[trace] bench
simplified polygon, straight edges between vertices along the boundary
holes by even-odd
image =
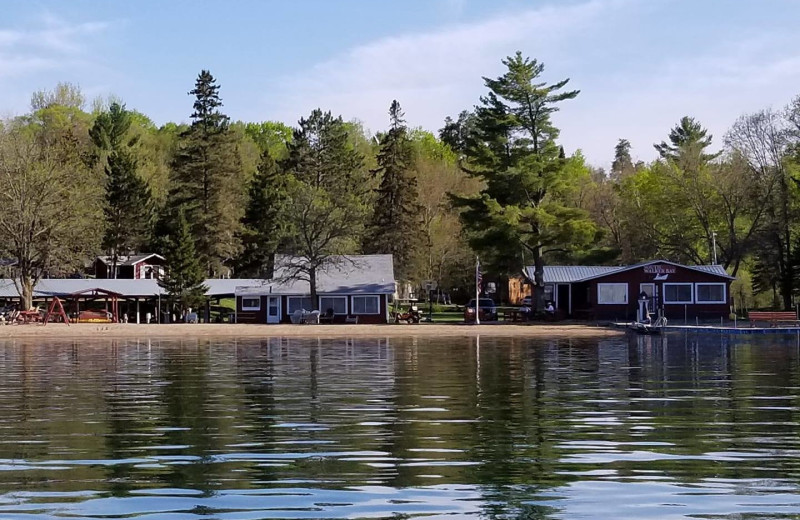
[[[350,316],[348,315],[345,320],[345,323],[348,324],[358,324],[358,316]]]
[[[792,323],[796,325],[800,322],[795,311],[752,311],[748,313],[748,318],[751,323],[751,327],[755,327],[755,322],[769,322],[774,327],[777,323],[782,322]]]

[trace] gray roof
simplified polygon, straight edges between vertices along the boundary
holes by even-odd
[[[164,257],[155,253],[144,253],[142,254],[136,254],[128,256],[126,255],[120,255],[117,259],[117,266],[131,266],[153,257],[156,257],[163,261],[166,259]],[[111,265],[113,262],[113,256],[99,256],[96,258],[107,265]]]
[[[617,266],[544,266],[544,279],[545,283],[569,283],[591,277],[600,276],[621,269]],[[533,279],[534,275],[534,266],[526,267],[526,275],[529,279]]]
[[[664,260],[654,260],[632,265],[624,266],[544,266],[544,283],[574,283],[586,281],[606,276],[613,273],[621,272],[653,264],[663,263],[730,279],[735,277],[729,276],[722,265],[710,265],[688,266]],[[534,277],[534,266],[529,266],[524,269],[525,276],[532,281]]]
[[[97,288],[121,294],[128,297],[152,297],[166,294],[154,279],[42,279],[34,288],[34,297],[65,296],[80,291]],[[236,287],[261,284],[265,281],[258,279],[206,279],[205,284],[208,288],[206,295],[211,297],[228,296],[233,296]],[[12,279],[0,279],[0,298],[17,298],[18,294]]]
[[[393,255],[350,255],[334,257],[331,264],[317,272],[317,294],[392,294],[397,290],[393,272]],[[274,279],[261,281],[248,287],[243,284],[237,288],[236,294],[261,294],[306,295],[310,293],[310,284],[305,280],[292,280],[291,275],[294,270],[292,266],[297,265],[303,261],[296,257],[280,255],[275,258]]]

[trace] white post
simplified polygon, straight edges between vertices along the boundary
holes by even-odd
[[[140,324],[140,303],[139,298],[136,298],[136,323],[139,324]]]
[[[480,324],[479,312],[480,306],[479,302],[480,290],[479,276],[480,270],[480,266],[479,259],[476,255],[476,267],[475,276],[476,288],[475,311],[475,324],[478,325]]]

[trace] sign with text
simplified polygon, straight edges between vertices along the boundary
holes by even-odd
[[[665,274],[673,274],[677,271],[675,266],[659,264],[649,265],[643,267],[645,273],[650,274],[662,275]]]

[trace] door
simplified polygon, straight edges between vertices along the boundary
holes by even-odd
[[[275,324],[280,323],[281,312],[280,311],[280,296],[267,296],[267,324]]]
[[[641,295],[643,293],[648,297],[646,298],[649,312],[654,314],[656,311],[657,304],[655,296],[656,296],[655,289],[655,283],[641,283],[640,288],[639,295],[637,295],[637,301],[642,299]]]
[[[571,302],[570,285],[564,284],[557,285],[556,306],[561,317],[565,317],[571,315]]]

